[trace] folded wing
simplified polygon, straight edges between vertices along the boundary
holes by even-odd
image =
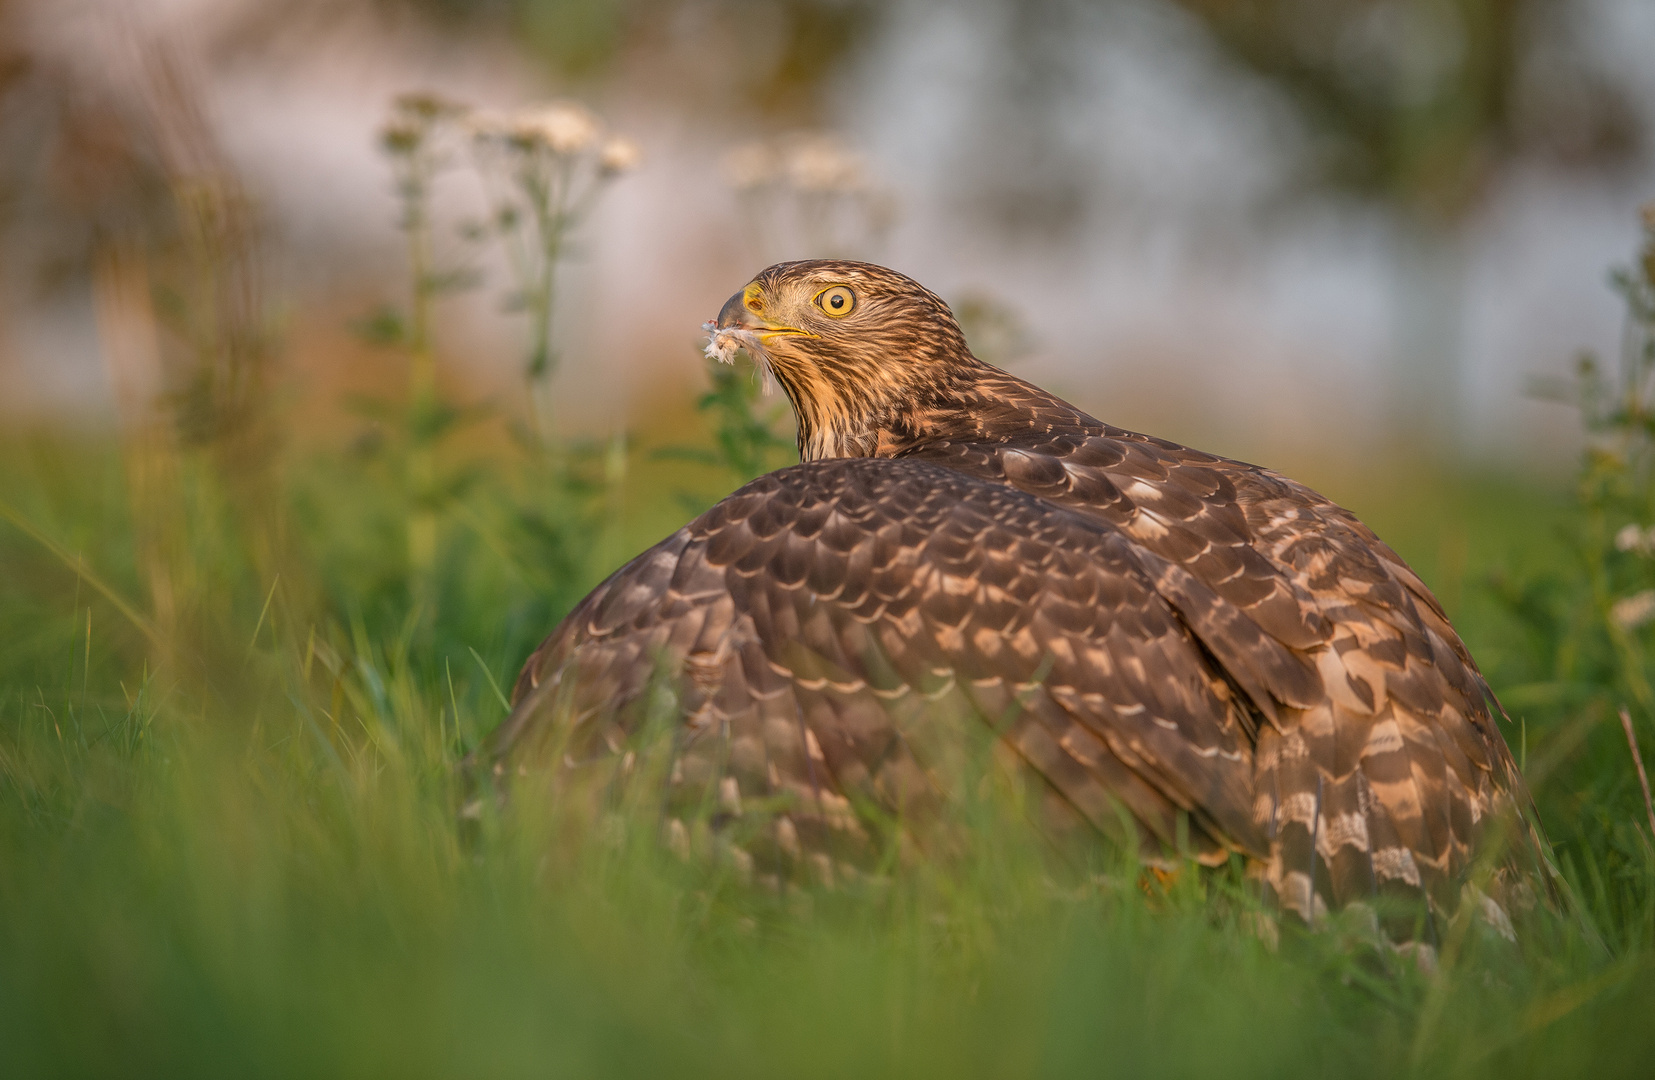
[[[501,763],[556,740],[569,764],[620,751],[637,729],[652,685],[675,685],[682,723],[672,781],[690,794],[711,791],[726,816],[760,805],[778,810],[755,849],[761,858],[785,861],[811,852],[845,860],[869,842],[869,821],[883,814],[921,812],[938,797],[949,748],[961,746],[961,724],[990,725],[1071,809],[1105,833],[1121,834],[1124,810],[1147,854],[1158,857],[1181,841],[1210,862],[1237,850],[1264,857],[1269,843],[1254,814],[1251,712],[1233,683],[1157,588],[1131,540],[1114,527],[1009,487],[928,462],[852,459],[803,464],[756,480],[618,572],[588,598],[528,662],[517,687],[515,708],[486,751]]]

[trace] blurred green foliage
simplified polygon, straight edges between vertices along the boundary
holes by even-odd
[[[1192,15],[1221,53],[1240,69],[1274,86],[1313,136],[1310,182],[1372,197],[1424,222],[1446,226],[1476,205],[1502,167],[1518,157],[1577,166],[1627,162],[1640,150],[1634,87],[1592,58],[1590,11],[1568,0],[1159,0]],[[890,24],[889,5],[850,0],[418,0],[427,9],[449,20],[505,26],[565,78],[592,79],[616,69],[628,55],[658,49],[678,26],[713,27],[740,57],[746,81],[735,107],[791,123],[819,123],[836,79],[848,77]],[[997,61],[1042,66],[1018,51],[1031,47],[1027,26],[1083,28],[1088,10],[1124,7],[1121,0],[993,0],[979,15],[1003,6],[1010,30],[997,41]],[[947,2],[914,5],[918,14],[942,15]]]
[[[710,388],[697,399],[696,406],[710,428],[713,441],[711,448],[675,445],[657,448],[654,459],[687,461],[714,468],[737,483],[744,483],[772,470],[798,461],[795,440],[781,433],[790,425],[788,405],[779,395],[761,402],[769,377],[745,364],[739,366],[708,360],[706,367]],[[701,493],[680,491],[679,501],[690,513],[698,513],[712,505]]]
[[[1313,158],[1318,181],[1380,199],[1407,214],[1440,225],[1452,222],[1476,205],[1502,167],[1517,156],[1577,164],[1627,160],[1638,147],[1633,92],[1594,64],[1585,47],[1581,6],[1561,0],[1173,0],[1197,16],[1232,61],[1279,87],[1320,140]]]
[[[874,42],[885,23],[888,6],[868,0],[416,0],[417,5],[450,22],[503,27],[563,78],[590,81],[612,71],[629,54],[661,49],[690,24],[739,51],[743,87],[736,107],[792,123],[819,122],[824,90]]]
[[[501,459],[448,509],[427,618],[416,618],[400,540],[406,508],[376,459],[325,451],[289,452],[280,490],[297,557],[274,582],[253,571],[231,516],[191,512],[168,523],[200,569],[162,668],[133,539],[137,515],[115,447],[49,436],[0,443],[0,639],[0,1035],[10,1075],[847,1075],[1212,1075],[1497,1076],[1636,1071],[1655,1047],[1648,1024],[1655,860],[1626,861],[1586,822],[1567,820],[1585,797],[1635,845],[1625,754],[1562,748],[1586,794],[1556,770],[1535,778],[1543,815],[1564,838],[1590,927],[1568,919],[1531,920],[1521,951],[1474,935],[1430,979],[1338,923],[1270,948],[1248,928],[1246,901],[1228,875],[1144,879],[1131,864],[1055,860],[998,790],[964,784],[958,813],[971,840],[953,857],[871,886],[773,896],[743,887],[716,861],[682,863],[657,841],[658,816],[646,798],[600,819],[524,783],[509,806],[462,824],[459,759],[506,711],[501,695],[525,652],[589,583],[637,541],[560,551],[561,536],[592,543],[603,530],[573,531],[544,491],[516,488]],[[1522,574],[1560,515],[1555,496],[1514,484],[1418,475],[1354,500],[1435,581],[1464,580],[1455,616],[1473,648],[1506,671],[1511,623],[1478,585],[1495,563]],[[1572,737],[1572,704],[1527,707],[1530,768]],[[187,504],[204,506],[216,481],[203,459],[180,464]],[[1463,558],[1438,544],[1448,526],[1466,537]]]
[[[1632,265],[1614,272],[1612,281],[1626,302],[1627,322],[1622,355],[1610,366],[1591,354],[1580,357],[1574,385],[1548,388],[1578,407],[1588,440],[1570,515],[1559,532],[1566,556],[1541,572],[1521,578],[1497,577],[1492,583],[1521,645],[1500,668],[1505,703],[1512,712],[1563,717],[1551,745],[1527,764],[1530,774],[1553,788],[1558,805],[1553,832],[1562,858],[1590,868],[1587,880],[1602,933],[1631,947],[1650,943],[1655,930],[1633,914],[1647,909],[1651,838],[1645,822],[1655,818],[1633,767],[1628,737],[1637,737],[1645,751],[1655,752],[1655,690],[1651,690],[1650,625],[1655,622],[1655,387],[1655,207],[1646,208],[1643,242]],[[1616,722],[1621,709],[1633,720],[1629,733]]]

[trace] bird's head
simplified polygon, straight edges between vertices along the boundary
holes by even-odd
[[[876,454],[883,433],[910,411],[946,393],[962,374],[982,366],[971,354],[957,320],[939,297],[904,275],[874,264],[848,261],[815,260],[781,263],[765,269],[725,304],[715,323],[705,324],[712,337],[707,354],[728,362],[741,346],[775,378],[792,403],[798,420],[800,453],[803,460]]]

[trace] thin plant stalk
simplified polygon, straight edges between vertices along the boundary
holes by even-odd
[[[434,445],[440,424],[435,350],[431,332],[433,303],[441,284],[435,264],[430,205],[432,184],[441,164],[435,144],[439,121],[454,108],[429,97],[415,96],[398,101],[399,120],[384,133],[384,144],[398,168],[397,186],[402,212],[399,224],[406,237],[410,284],[410,310],[404,341],[408,356],[408,420],[407,483],[411,502],[407,522],[407,557],[416,600],[423,599],[436,557],[438,523],[436,503],[437,471]]]
[[[637,151],[628,140],[613,137],[602,143],[598,123],[583,107],[570,103],[557,103],[507,114],[475,113],[468,122],[474,137],[474,161],[492,209],[491,232],[500,240],[513,280],[513,298],[529,318],[527,352],[524,371],[530,441],[544,454],[555,452],[549,388],[560,362],[555,340],[559,263],[568,253],[568,236],[587,215],[610,180],[637,164]]]
[[[566,156],[556,157],[552,176],[536,175],[529,169],[524,170],[522,185],[529,199],[539,244],[536,272],[529,296],[531,347],[526,372],[531,428],[543,448],[549,439],[551,422],[548,388],[559,358],[553,351],[553,336],[558,261],[563,255],[564,232],[570,224],[567,200],[573,164]]]
[[[552,410],[549,388],[561,358],[556,349],[554,336],[559,264],[567,252],[567,235],[592,207],[601,187],[601,177],[577,197],[575,191],[577,159],[570,155],[553,154],[549,170],[530,165],[519,172],[519,184],[529,203],[535,235],[534,257],[518,262],[519,279],[526,284],[525,295],[530,322],[530,349],[525,371],[531,427],[542,448],[549,447],[552,427]]]
[[[1630,713],[1623,705],[1619,710],[1619,716],[1629,747],[1641,787],[1652,840],[1655,840],[1655,800],[1652,800],[1649,781],[1640,753]]]
[[[410,160],[410,182],[405,192],[405,229],[412,289],[408,338],[409,364],[409,405],[415,429],[408,460],[409,482],[414,498],[408,525],[408,553],[410,569],[417,582],[426,578],[435,558],[437,522],[428,496],[435,479],[434,451],[423,429],[436,404],[436,370],[430,330],[433,283],[430,225],[427,204],[429,192],[429,163],[422,153]]]
[[[149,594],[152,655],[156,668],[170,669],[175,656],[181,607],[178,551],[178,459],[156,402],[161,392],[160,346],[151,298],[152,285],[143,253],[113,245],[100,256],[93,275],[99,328],[121,418],[122,455],[133,521],[135,556]]]

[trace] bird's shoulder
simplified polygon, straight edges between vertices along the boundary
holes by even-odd
[[[1059,507],[1105,522],[1128,538],[1161,589],[1258,700],[1311,706],[1326,692],[1305,654],[1337,638],[1341,627],[1382,627],[1379,636],[1362,632],[1382,652],[1399,649],[1442,671],[1477,712],[1487,687],[1434,595],[1407,563],[1354,514],[1313,489],[1267,468],[1103,423],[1034,388],[1012,381],[983,436],[965,430],[904,449],[904,456],[1016,488]]]
[[[980,435],[965,432],[903,448],[903,458],[937,464],[978,478],[1004,483],[1061,507],[1111,523],[1146,550],[1218,580],[1246,579],[1268,567],[1267,577],[1284,573],[1313,591],[1335,591],[1364,582],[1372,602],[1400,606],[1421,602],[1440,618],[1441,606],[1405,562],[1353,513],[1308,486],[1264,467],[1103,423],[1075,410],[1070,418],[1036,400],[1034,408],[1017,403]],[[1277,627],[1284,639],[1306,646],[1326,631],[1314,619],[1301,619],[1298,631],[1286,624]],[[1245,565],[1235,567],[1228,556],[1240,557]],[[1401,593],[1380,587],[1393,582]]]

